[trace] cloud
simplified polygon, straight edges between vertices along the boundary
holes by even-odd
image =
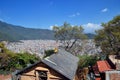
[[[53,30],[53,26],[50,26],[50,30]]]
[[[84,32],[87,33],[95,33],[96,30],[102,29],[102,28],[101,24],[89,23],[85,24],[83,24],[82,27],[84,28]],[[51,30],[53,30],[53,26],[59,26],[56,24],[51,26],[48,28]],[[71,25],[74,26],[76,25]]]
[[[101,29],[102,28],[100,24],[89,23],[81,25],[83,26],[85,34],[86,33],[95,33],[95,30]]]
[[[50,28],[48,29],[53,30],[53,27],[55,26],[59,26],[56,24],[53,26],[48,27]]]
[[[109,9],[105,8],[100,11],[102,12],[107,12],[108,10]]]
[[[80,13],[78,12],[76,13],[75,13],[71,15],[67,16],[70,17],[75,17],[80,15]]]

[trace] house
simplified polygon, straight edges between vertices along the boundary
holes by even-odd
[[[120,80],[120,71],[118,70],[114,70],[112,71],[107,71],[105,72],[106,76],[106,79],[104,80]]]
[[[103,61],[97,61],[97,62],[93,67],[93,71],[95,76],[95,80],[100,80],[105,79],[105,71],[109,71],[112,70],[111,66],[109,64],[106,60],[101,60]]]
[[[75,77],[78,64],[79,59],[71,54],[72,53],[67,52],[64,50],[60,49],[58,52],[58,53],[53,54],[50,56],[38,62],[27,67],[22,70],[18,71],[14,73],[13,74],[13,80],[76,80]]]
[[[120,57],[115,55],[109,55],[109,58],[107,60],[113,69],[120,70]]]
[[[105,60],[103,60],[97,61],[95,65],[93,66],[92,67],[94,75],[94,79],[97,80],[114,80],[112,79],[116,80],[120,80],[120,59],[115,57],[118,57],[115,55],[109,55],[107,59]]]

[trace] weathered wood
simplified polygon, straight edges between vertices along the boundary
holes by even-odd
[[[67,79],[62,75],[56,71],[49,67],[45,64],[43,63],[39,63],[39,64],[29,69],[23,73],[21,74],[20,79],[21,80],[39,80],[39,76],[38,71],[46,71],[47,73],[47,80],[61,80],[59,79],[65,80],[69,80]]]

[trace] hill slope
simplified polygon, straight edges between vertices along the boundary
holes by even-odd
[[[54,35],[53,31],[46,29],[39,29],[27,28],[20,26],[18,26],[10,24],[0,21],[0,41],[7,40],[7,41],[11,41],[26,40],[30,40],[45,39],[50,40],[54,39]],[[89,39],[90,39],[94,38],[94,34],[90,33],[85,34],[87,35]]]
[[[0,21],[0,40],[6,40],[13,41],[22,40],[26,40],[31,39],[29,40],[38,39],[54,39],[54,36],[53,31],[45,29],[38,29],[26,28],[19,26],[17,26],[10,24]]]

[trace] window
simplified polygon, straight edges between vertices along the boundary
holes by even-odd
[[[38,71],[39,76],[39,80],[47,80],[47,71]]]

